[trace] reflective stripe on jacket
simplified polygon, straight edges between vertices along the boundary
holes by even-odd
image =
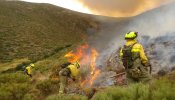
[[[131,51],[132,52],[138,52],[140,56],[140,58],[143,64],[145,64],[149,61],[148,60],[144,52],[143,46],[140,44],[135,42],[138,42],[135,40],[127,40],[126,44],[124,45],[129,46],[135,43],[136,43],[133,47]],[[122,57],[123,56],[122,49],[120,51],[120,57]]]

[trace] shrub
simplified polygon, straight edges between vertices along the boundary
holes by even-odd
[[[29,78],[26,76],[20,73],[4,73],[6,74],[1,74],[0,77],[0,98],[3,100],[18,100],[22,99],[25,94],[29,91],[31,87],[29,83],[27,83],[27,82]]]
[[[0,96],[1,100],[21,100],[26,93],[30,90],[30,88],[29,84],[25,83],[17,84],[13,84],[7,83],[9,84],[5,83],[7,84],[1,84],[0,89]]]
[[[155,81],[151,87],[151,91],[150,89],[151,93],[151,99],[154,100],[175,100],[175,93],[172,91],[175,91],[175,82],[171,80],[164,79],[160,79],[162,80]]]
[[[48,72],[48,70],[52,67],[51,63],[52,65],[52,61],[50,60],[43,60],[38,62],[34,65],[36,65],[35,70],[42,72],[40,73]]]
[[[59,88],[59,82],[58,81],[48,80],[44,80],[46,81],[41,82],[36,85],[36,88],[40,90],[43,95],[47,95],[58,92]]]
[[[175,91],[175,82],[165,79],[161,79],[153,82],[149,85],[141,84],[136,84],[130,85],[126,87],[110,87],[102,91],[95,94],[93,98],[93,100],[175,100],[175,93],[172,91]]]
[[[16,83],[23,83],[28,81],[29,80],[28,76],[27,76],[23,74],[18,72],[19,73],[9,73],[1,74],[0,77],[0,83],[13,83],[11,84]]]
[[[71,95],[67,95],[55,94],[57,95],[52,95],[47,98],[46,100],[88,100],[87,97],[75,94]]]
[[[26,94],[23,98],[23,100],[37,100],[37,96],[36,98],[35,94],[31,93],[32,94]]]
[[[110,87],[105,90],[106,91],[100,92],[96,94],[95,95],[93,99],[96,100],[148,100],[148,92],[149,94],[148,86],[141,84],[134,84],[136,85],[131,85],[128,87]]]
[[[28,92],[28,93],[24,95],[23,100],[42,100],[43,98],[41,95],[40,91],[37,89],[32,89],[32,90]]]

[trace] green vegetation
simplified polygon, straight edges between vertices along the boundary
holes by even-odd
[[[82,14],[48,4],[36,4],[17,1],[8,1],[0,0],[0,7],[1,5],[0,14],[0,60],[0,98],[4,100],[22,100],[20,99],[29,100],[34,100],[43,99],[50,95],[57,93],[59,88],[58,79],[57,81],[49,79],[52,74],[56,74],[58,78],[59,65],[65,62],[64,55],[71,50],[82,43],[86,34],[88,28],[97,28],[97,23],[93,20],[87,16]],[[27,76],[22,72],[27,65],[31,63],[31,62],[35,64],[36,67],[33,70],[33,79]]]
[[[14,59],[28,58],[33,62],[49,57],[62,50],[68,48],[81,42],[82,42],[83,38],[86,34],[88,28],[96,28],[97,24],[96,22],[87,16],[86,16],[82,14],[65,9],[51,5],[47,4],[36,4],[17,1],[4,1],[0,0],[0,8],[1,6],[0,13],[0,28],[1,26],[0,33],[0,63],[3,62],[8,62],[13,60]]]
[[[175,81],[172,81],[165,78],[161,78],[163,79],[155,80],[155,81],[151,83],[146,85],[144,84],[138,83],[140,84],[134,84],[124,87],[118,87],[120,86],[114,87],[110,87],[102,91],[97,93],[93,98],[93,100],[174,100],[175,98],[175,93],[171,91],[175,91]]]
[[[12,74],[4,74],[0,75],[0,98],[3,100],[18,100],[22,98],[23,98],[23,97],[31,88],[29,81],[28,83],[29,78],[27,76],[20,73],[14,73]]]
[[[98,91],[94,89],[82,89],[82,91],[86,93],[73,94],[58,95],[59,85],[59,79],[55,80],[55,76],[58,77],[58,73],[60,69],[59,66],[67,61],[64,57],[65,53],[66,53],[73,49],[78,45],[82,43],[85,36],[88,28],[98,28],[98,23],[87,16],[76,12],[74,12],[48,4],[38,4],[28,3],[16,1],[8,1],[0,0],[0,42],[0,99],[5,100],[71,100],[86,100],[92,97],[93,100],[175,100],[175,71],[166,76],[162,78],[155,80],[149,84],[134,84],[127,86],[120,87],[118,86],[109,87],[105,89]],[[33,76],[32,78],[29,77],[22,72],[25,66],[26,66],[32,62],[36,65],[32,72]],[[82,78],[86,76],[89,69],[84,68],[81,72]],[[93,92],[95,94],[93,97]]]
[[[44,80],[44,81],[37,84],[36,87],[37,89],[41,91],[41,93],[45,96],[55,93],[57,93],[59,89],[59,81],[48,80]]]
[[[21,70],[24,66],[28,65],[31,61],[27,59],[14,59],[13,61],[5,63],[0,63],[0,72],[9,72],[11,70],[12,71],[17,70]]]
[[[21,72],[16,72],[18,73],[11,73],[1,74],[0,77],[0,97],[4,100],[14,100],[12,99],[19,100],[23,99],[26,100],[35,100],[47,98],[47,100],[87,100],[88,98],[86,95],[84,96],[76,94],[72,94],[62,95],[57,94],[59,89],[59,81],[55,80],[47,79],[42,81],[36,82],[36,80],[32,80]],[[154,80],[149,84],[141,84],[141,83],[129,85],[130,86],[121,86],[123,87],[117,86],[113,86],[96,92],[92,99],[95,100],[174,100],[175,98],[175,93],[172,91],[175,91],[175,80],[171,79],[175,77],[175,72],[173,72],[162,78]]]
[[[66,95],[55,94],[57,95],[52,95],[47,98],[47,100],[88,100],[86,96],[76,95],[77,94],[68,95],[64,96]]]

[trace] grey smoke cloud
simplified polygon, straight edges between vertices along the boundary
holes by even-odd
[[[137,31],[139,32],[139,36],[138,38],[139,42],[143,44],[147,51],[147,47],[149,49],[150,49],[152,44],[156,44],[153,50],[148,50],[156,53],[153,58],[152,63],[157,64],[157,65],[153,67],[162,68],[171,68],[175,66],[174,59],[175,55],[174,50],[175,52],[175,44],[174,40],[175,36],[175,30],[174,25],[175,27],[175,21],[174,17],[175,13],[175,3],[173,3],[164,6],[142,14],[135,17],[130,18],[126,18],[122,20],[117,18],[113,20],[109,21],[105,21],[105,19],[101,19],[99,20],[104,20],[104,23],[102,23],[102,27],[100,32],[99,33],[99,38],[95,40],[95,41],[91,43],[97,48],[100,53],[99,61],[98,64],[103,64],[106,59],[121,46],[125,43],[124,36],[126,32],[131,31]],[[155,70],[158,71],[158,69]]]
[[[104,18],[99,18],[99,20],[103,21],[102,23],[100,32],[98,34],[98,39],[97,39],[92,42],[91,40],[91,45],[93,45],[99,52],[100,56],[99,56],[97,64],[100,65],[105,66],[106,64],[107,58],[108,60],[112,54],[113,59],[109,61],[115,62],[108,67],[112,67],[116,70],[120,69],[119,61],[117,61],[116,56],[117,56],[119,52],[117,51],[121,45],[122,46],[125,43],[124,36],[126,32],[131,31],[138,31],[139,33],[139,43],[143,44],[146,53],[149,59],[153,69],[152,73],[154,74],[160,71],[160,70],[169,71],[174,67],[175,67],[175,36],[175,17],[174,19],[175,11],[175,3],[173,3],[153,10],[134,17],[121,19],[122,18],[119,18],[107,20]],[[102,84],[104,87],[107,83],[107,85],[111,85],[113,81],[111,80],[106,80],[111,78],[107,75],[103,71],[98,79],[97,77],[96,84],[99,82],[101,86]],[[107,79],[102,77],[104,76],[108,78]],[[105,81],[100,81],[101,79],[102,80],[105,79]]]
[[[150,9],[155,8],[161,5],[172,2],[173,1],[175,0],[78,0],[83,4],[90,9],[96,14],[104,15],[107,16],[120,17],[133,16],[141,13]]]
[[[125,28],[126,29],[130,30],[139,31],[141,36],[145,35],[149,35],[151,37],[155,37],[165,35],[167,33],[174,33],[175,31],[175,27],[174,29],[175,23],[175,18],[174,20],[175,10],[175,3],[171,3],[173,4],[169,4],[163,7],[161,7],[159,8],[144,14],[140,15],[136,17],[131,21],[130,22]]]

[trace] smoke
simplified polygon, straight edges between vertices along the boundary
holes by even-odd
[[[175,13],[175,3],[174,3],[167,5],[151,11],[144,14],[142,14],[134,18],[133,19],[125,28],[126,29],[140,32],[140,36],[149,35],[151,37],[156,37],[164,35],[167,33],[171,33],[175,32],[174,25],[175,25],[175,21],[174,17]]]
[[[147,45],[145,45],[148,57],[150,58],[151,64],[152,64],[154,69],[153,69],[155,73],[162,69],[168,71],[172,69],[174,66],[175,68],[174,56],[175,58],[175,47],[174,49],[175,43],[175,31],[172,33],[162,35],[164,36],[159,36],[152,38],[148,39],[148,40],[145,44]],[[145,38],[141,39],[144,40],[144,39]]]
[[[153,10],[134,17],[121,19],[119,18],[114,19],[110,19],[100,18],[101,19],[98,19],[102,21],[101,25],[101,29],[97,36],[98,38],[90,43],[95,47],[97,48],[100,53],[100,56],[98,64],[104,64],[104,63],[109,56],[125,43],[124,36],[126,32],[131,31],[135,31],[139,32],[139,34],[138,41],[142,44],[143,44],[146,49],[148,56],[152,56],[152,64],[156,66],[153,67],[163,68],[164,67],[171,68],[175,66],[174,61],[175,55],[174,50],[175,52],[175,44],[174,40],[175,36],[175,30],[174,25],[175,27],[175,21],[174,17],[175,13],[175,3],[172,3]],[[157,70],[159,69],[155,69],[153,70]]]
[[[84,6],[88,8],[95,14],[103,15],[108,16],[119,17],[134,16],[139,14],[143,12],[157,7],[161,5],[166,4],[173,1],[174,0],[79,0]]]

